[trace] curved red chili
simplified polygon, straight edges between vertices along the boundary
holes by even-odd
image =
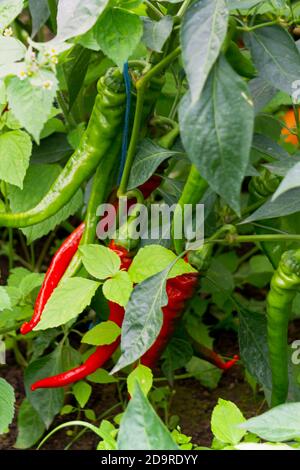
[[[84,231],[85,225],[83,222],[77,229],[75,229],[63,243],[52,259],[49,267],[45,275],[44,280],[35,303],[33,315],[30,321],[23,324],[20,330],[23,335],[29,333],[39,323],[44,307],[61,279],[77,250]]]

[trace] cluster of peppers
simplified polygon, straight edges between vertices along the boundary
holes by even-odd
[[[117,176],[118,161],[121,145],[122,126],[125,109],[126,96],[122,74],[114,68],[109,70],[98,82],[98,92],[88,126],[78,147],[47,194],[37,206],[25,212],[19,213],[0,213],[0,225],[10,227],[24,227],[38,223],[53,215],[68,202],[82,184],[95,172],[92,188],[84,222],[66,239],[52,260],[35,303],[33,316],[29,322],[25,322],[21,328],[21,333],[26,334],[33,330],[40,320],[45,306],[57,285],[77,273],[81,266],[81,258],[78,249],[79,245],[91,243],[95,240],[97,222],[96,209],[111,193],[114,182]],[[168,303],[163,309],[163,323],[160,333],[153,345],[141,358],[141,363],[150,367],[155,366],[173,333],[177,322],[184,310],[186,302],[193,296],[198,282],[198,273],[188,273],[168,280],[166,286]],[[111,344],[99,346],[83,364],[67,372],[32,383],[31,389],[62,387],[80,380],[89,375],[107,362],[119,345],[120,337]],[[197,203],[207,189],[207,184],[193,166],[185,189],[179,202],[182,206],[186,203]],[[114,240],[110,242],[109,248],[119,255],[121,262],[121,269],[128,270],[132,261],[132,253]],[[160,77],[149,90],[149,95],[146,104],[145,117],[150,115],[158,95],[157,89],[163,85],[164,80]],[[121,327],[125,313],[124,308],[113,302],[109,302],[109,319]],[[161,178],[155,175],[138,188],[144,198],[148,198],[161,182]],[[226,363],[212,351],[207,354],[209,359],[222,369],[226,370],[236,362],[237,357]],[[161,145],[168,148],[174,141],[174,137],[178,132],[170,131],[170,138],[162,137]],[[180,245],[175,250],[180,252]],[[189,200],[189,193],[193,200]]]

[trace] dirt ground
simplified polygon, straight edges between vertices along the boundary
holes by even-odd
[[[210,446],[212,435],[210,429],[210,419],[212,411],[219,398],[233,401],[240,407],[246,417],[250,417],[262,412],[265,405],[262,395],[254,396],[252,391],[244,379],[244,373],[242,367],[236,366],[222,377],[217,389],[211,391],[201,386],[198,381],[191,379],[180,380],[175,382],[175,392],[171,402],[170,415],[179,415],[181,430],[187,435],[192,436],[192,442],[199,445]],[[100,416],[103,412],[119,402],[118,395],[114,383],[104,385],[95,385],[88,407],[94,409],[96,416]],[[17,410],[24,396],[22,371],[13,364],[13,357],[8,365],[1,369],[1,375],[13,385],[16,391]],[[80,429],[74,431],[74,428],[67,428],[57,433],[45,444],[44,449],[60,450],[65,448],[74,438],[79,433]],[[98,437],[88,431],[70,448],[74,450],[92,450],[97,447]],[[15,420],[8,434],[0,437],[0,450],[12,450],[16,439],[17,430]],[[77,419],[75,414],[56,418],[52,428],[68,420]],[[114,415],[123,410],[116,408]],[[228,343],[228,337],[222,341]]]

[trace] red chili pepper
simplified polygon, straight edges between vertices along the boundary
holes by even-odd
[[[31,390],[34,391],[40,388],[53,388],[62,387],[81,380],[94,372],[105,364],[120,344],[120,336],[114,342],[108,345],[100,345],[96,350],[83,364],[69,371],[47,378],[38,381],[31,385]],[[109,306],[110,312],[108,320],[115,322],[120,328],[122,325],[125,311],[124,308],[113,302],[109,302]],[[110,248],[118,254],[121,260],[121,269],[128,269],[132,261],[128,253],[125,249],[116,246],[111,241]]]
[[[41,388],[52,388],[63,387],[83,379],[94,372],[108,361],[119,345],[120,341],[120,335],[114,342],[108,345],[100,345],[96,350],[82,365],[63,373],[37,381],[31,386],[31,390],[34,391]],[[109,301],[109,307],[110,311],[109,320],[115,322],[120,328],[122,324],[124,316],[124,308],[115,303]]]
[[[44,307],[61,279],[77,250],[85,227],[83,222],[78,228],[74,230],[61,246],[54,256],[47,271],[42,285],[35,303],[33,315],[30,321],[23,324],[20,330],[23,335],[28,333],[39,323]]]
[[[141,361],[142,364],[151,368],[155,366],[173,334],[178,320],[183,313],[186,301],[190,299],[193,295],[198,281],[198,273],[187,273],[168,280],[166,286],[166,290],[168,298],[168,305],[162,308],[163,314],[163,324],[159,335],[154,343],[146,353],[142,356]]]

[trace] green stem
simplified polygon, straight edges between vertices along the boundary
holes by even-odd
[[[69,130],[74,129],[77,125],[77,124],[71,113],[69,112],[68,107],[66,103],[65,98],[62,92],[60,90],[57,94],[57,100],[60,107],[63,113],[65,120],[67,129]]]
[[[180,18],[183,17],[183,16],[188,8],[191,2],[191,0],[184,0],[184,1],[181,6],[179,10],[178,11],[176,16]]]
[[[240,235],[232,236],[232,240],[224,239],[214,240],[215,243],[223,243],[227,244],[238,243],[248,243],[267,242],[271,242],[294,241],[300,241],[300,234],[266,234],[264,235]]]
[[[34,245],[33,241],[30,245],[30,256],[31,260],[30,260],[33,272],[35,268],[35,256]]]
[[[244,27],[237,26],[237,30],[248,32],[249,32],[265,27],[273,25],[280,24],[280,23],[277,18],[276,20],[271,21],[258,24],[251,27],[247,26],[242,26]]]
[[[145,0],[145,4],[152,10],[152,12],[156,15],[157,19],[160,19],[164,17],[163,13],[154,5],[148,0]]]
[[[8,228],[8,255],[9,267],[9,271],[11,271],[13,267],[14,261],[14,257],[13,238],[13,230],[12,228]],[[10,207],[7,194],[8,193],[7,188],[7,184],[6,182],[2,182],[4,191],[5,205],[7,213],[8,212],[10,212]]]
[[[35,270],[38,272],[40,272],[43,262],[47,254],[51,244],[56,235],[56,231],[54,229],[44,244],[37,261]]]

